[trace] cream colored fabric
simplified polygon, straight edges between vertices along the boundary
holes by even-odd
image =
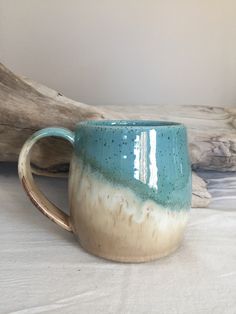
[[[124,313],[197,314],[201,313],[212,314],[236,314],[236,211],[233,207],[236,201],[232,193],[228,198],[231,210],[227,210],[227,197],[223,206],[217,209],[192,209],[190,220],[183,245],[179,251],[169,257],[157,261],[144,264],[119,264],[103,260],[88,254],[81,249],[71,234],[61,229],[50,221],[35,209],[24,193],[17,178],[15,168],[0,165],[0,313],[55,313],[59,314],[74,313]],[[65,209],[66,206],[66,180],[40,178],[40,184],[50,197]],[[234,194],[234,186],[232,182],[231,187]]]

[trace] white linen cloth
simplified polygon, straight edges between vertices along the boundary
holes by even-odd
[[[63,230],[37,211],[27,198],[18,180],[15,167],[0,164],[0,313],[16,313],[20,314],[37,313],[125,313],[194,314],[204,313],[209,314],[236,314],[236,195],[236,179],[231,176],[231,195],[224,198],[220,192],[222,206],[214,206],[216,209],[192,209],[183,245],[176,253],[168,257],[152,262],[141,264],[124,264],[107,261],[93,256],[85,252],[79,245],[71,234]],[[41,178],[37,180],[45,192],[62,208],[66,208],[66,179],[57,179]],[[222,176],[209,184],[218,194],[216,186],[218,181],[223,182]],[[217,204],[215,199],[212,204]]]

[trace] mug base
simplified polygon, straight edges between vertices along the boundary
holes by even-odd
[[[107,254],[107,253],[100,250],[94,250],[94,248],[87,247],[82,244],[78,237],[77,238],[77,239],[82,249],[83,249],[88,253],[100,258],[111,261],[121,263],[139,263],[148,262],[160,259],[169,256],[180,248],[182,244],[182,242],[179,243],[174,247],[165,251],[159,252],[155,254],[151,255],[139,256],[123,256]]]

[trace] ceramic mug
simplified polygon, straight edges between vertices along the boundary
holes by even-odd
[[[25,143],[20,154],[18,167],[20,180],[31,200],[41,212],[63,228],[74,233],[83,248],[93,254],[110,260],[128,262],[138,262],[152,260],[169,254],[177,249],[181,242],[188,218],[191,201],[191,172],[188,151],[186,128],[182,124],[169,122],[137,120],[117,121],[98,121],[92,120],[79,123],[74,133],[65,128],[45,128],[33,134]],[[30,150],[39,139],[50,136],[60,137],[69,141],[73,147],[73,154],[70,166],[69,181],[69,199],[70,215],[65,214],[45,197],[35,184],[32,175],[30,165]]]

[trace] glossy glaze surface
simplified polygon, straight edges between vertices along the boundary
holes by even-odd
[[[141,198],[129,188],[112,182],[104,177],[101,173],[95,170],[90,165],[82,163],[82,160],[74,156],[71,163],[71,172],[69,184],[69,192],[71,213],[70,218],[74,234],[78,237],[81,245],[88,251],[98,256],[117,261],[126,262],[141,262],[165,256],[176,250],[181,243],[188,218],[188,212],[186,208],[178,211],[163,207],[151,199],[145,199]]]
[[[104,175],[111,182],[120,184],[131,189],[135,192],[143,199],[151,199],[155,201],[160,205],[169,207],[173,210],[177,210],[185,208],[189,210],[191,197],[191,175],[189,158],[188,153],[186,129],[182,124],[153,121],[96,121],[80,123],[76,129],[75,140],[75,153],[85,164],[89,164],[93,169],[98,171]]]
[[[180,245],[188,217],[191,200],[191,174],[187,146],[187,138],[184,126],[177,124],[162,123],[155,121],[108,121],[96,122],[79,123],[75,135],[75,150],[71,164],[69,185],[71,216],[71,222],[74,233],[77,235],[82,246],[93,254],[117,261],[139,262],[154,259],[167,255],[172,252]]]
[[[152,121],[87,121],[79,124],[75,133],[63,128],[47,128],[34,133],[25,143],[20,154],[18,166],[20,179],[31,200],[42,213],[66,230],[73,231],[84,249],[94,254],[111,260],[127,262],[142,262],[168,255],[180,245],[187,221],[191,200],[191,174],[187,146],[187,139],[185,127],[176,123]],[[32,176],[30,166],[30,153],[33,146],[38,140],[48,136],[61,137],[69,141],[74,147],[74,153],[71,163],[69,179],[69,191],[70,217],[49,201],[37,187]]]

